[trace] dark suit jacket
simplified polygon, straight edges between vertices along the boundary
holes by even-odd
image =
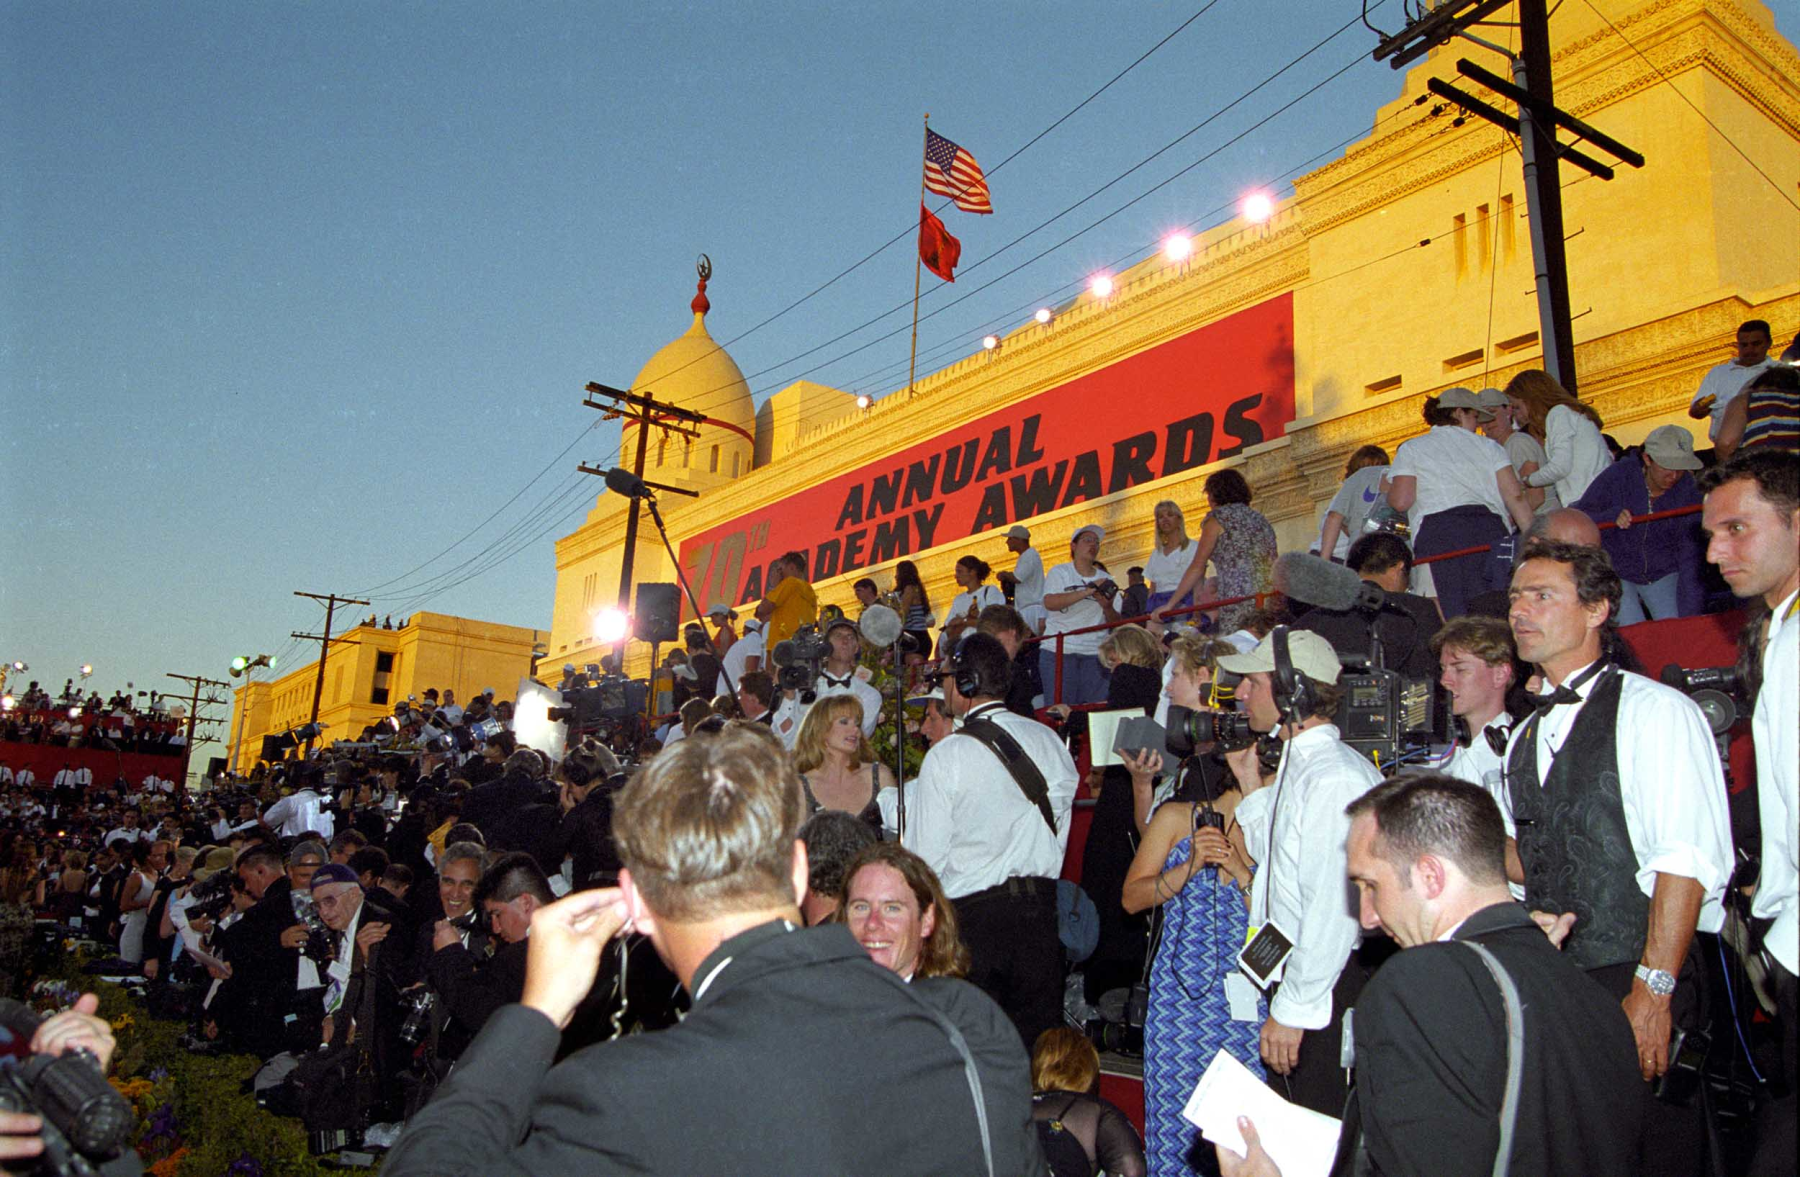
[[[1396,953],[1373,976],[1354,1006],[1355,1086],[1346,1108],[1336,1175],[1348,1175],[1359,1133],[1377,1174],[1484,1174],[1492,1171],[1507,1063],[1504,1004],[1496,980],[1476,953],[1452,943],[1431,943]],[[1525,1058],[1510,1172],[1545,1177],[1625,1177],[1635,1171],[1643,1089],[1632,1032],[1619,1003],[1557,951],[1520,905],[1508,902],[1484,909],[1468,917],[1453,939],[1478,941],[1497,956],[1519,990],[1524,1012]]]
[[[970,1174],[984,1171],[975,1111],[962,1064],[946,1033],[913,997],[942,1012],[966,1039],[982,1081],[997,1175],[1044,1173],[1033,1125],[1027,1060],[1012,1025],[991,1000],[961,980],[919,981],[909,994],[873,962],[840,924],[792,930],[777,920],[729,939],[700,965],[695,978],[709,978],[688,1017],[676,1027],[588,1047],[550,1068],[560,1035],[546,1017],[520,1005],[498,1010],[431,1103],[413,1118],[383,1166],[389,1177],[564,1173],[703,1174],[784,1177],[794,1174]]]
[[[209,1007],[225,1032],[242,1048],[265,1058],[288,1047],[286,1017],[294,1009],[299,953],[280,944],[281,933],[295,924],[290,883],[285,876],[272,882],[258,901],[240,919],[219,934],[220,952],[233,971]]]

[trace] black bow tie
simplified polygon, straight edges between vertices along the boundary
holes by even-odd
[[[1495,724],[1483,728],[1483,735],[1494,754],[1498,756],[1504,756],[1506,752],[1511,729],[1505,725]]]
[[[854,672],[841,678],[835,678],[829,674],[821,672],[821,676],[828,688],[848,687],[855,677]]]
[[[1573,679],[1546,693],[1531,697],[1537,715],[1544,715],[1558,705],[1575,704],[1582,702],[1583,698],[1577,690],[1606,670],[1608,664],[1604,660],[1594,664]]]
[[[1582,702],[1582,697],[1576,690],[1565,684],[1557,687],[1550,692],[1532,697],[1533,707],[1538,714],[1545,714],[1558,705],[1575,704]]]

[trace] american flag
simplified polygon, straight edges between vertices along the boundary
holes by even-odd
[[[927,128],[924,169],[925,186],[931,192],[951,198],[959,208],[970,213],[988,214],[993,212],[988,187],[981,169],[970,152]]]

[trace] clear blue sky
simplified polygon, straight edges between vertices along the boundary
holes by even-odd
[[[929,290],[927,313],[1059,241],[1228,141],[1331,72],[1360,58],[1349,74],[1123,213],[921,327],[922,367],[940,367],[1082,278],[1231,201],[1362,132],[1400,86],[1361,25],[1127,179],[982,267],[973,264],[1158,150],[1357,14],[1355,0],[1221,0],[1114,86],[1004,167],[998,164],[1202,8],[1189,3],[629,4],[358,3],[0,3],[0,452],[10,524],[0,536],[0,652],[54,687],[89,660],[97,688],[175,686],[165,670],[222,677],[233,653],[273,652],[304,662],[288,631],[317,629],[323,611],[291,590],[361,592],[416,567],[476,526],[596,421],[580,402],[585,381],[627,385],[647,356],[685,328],[696,253],[712,255],[712,334],[730,342],[914,223],[923,113],[990,169],[995,216],[944,215],[965,246],[956,286]],[[553,538],[571,529],[600,483],[577,489],[574,462],[610,459],[618,429],[603,425],[471,539],[422,571],[376,591],[375,612],[424,608],[547,629],[554,587]],[[909,237],[731,349],[759,399],[799,376],[879,395],[905,379],[906,333],[847,357],[843,353],[905,322],[900,314],[797,362],[794,357],[908,300],[914,271]],[[513,528],[504,560],[471,580],[431,582]]]

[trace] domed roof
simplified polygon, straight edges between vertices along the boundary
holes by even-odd
[[[690,305],[695,317],[688,330],[658,351],[640,370],[630,388],[636,393],[652,393],[657,400],[700,413],[755,435],[755,412],[747,382],[737,364],[707,332],[704,319],[711,306],[705,292],[711,265],[702,265],[697,294]],[[701,430],[709,443],[735,440],[747,446],[752,443],[731,431],[708,425]]]

